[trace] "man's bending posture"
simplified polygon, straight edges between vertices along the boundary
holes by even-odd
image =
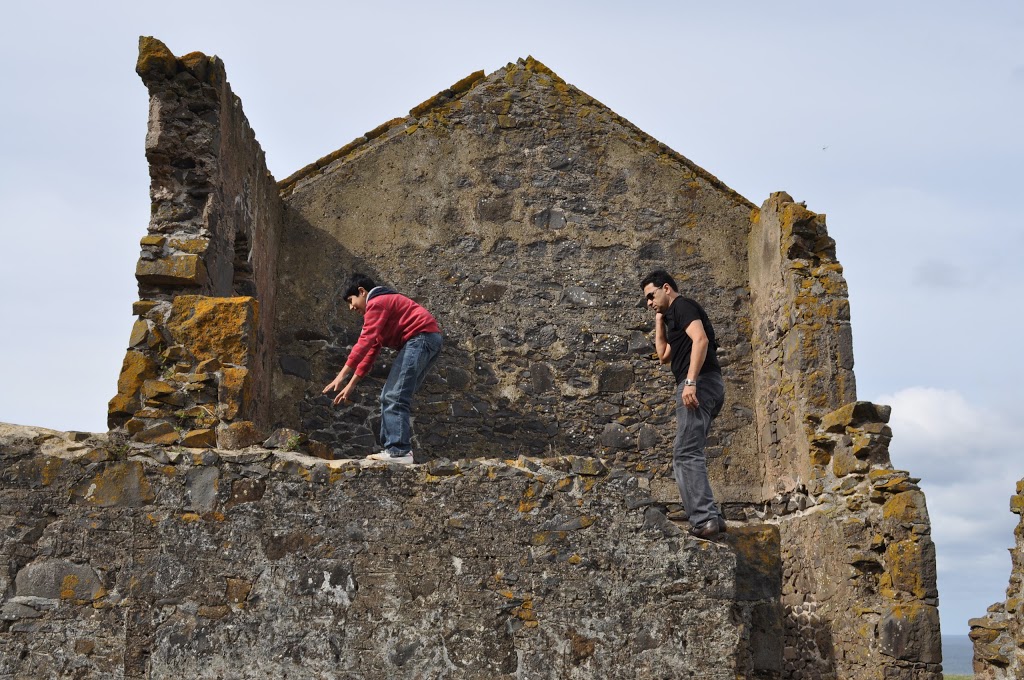
[[[692,526],[690,533],[701,538],[710,538],[727,528],[716,503],[708,479],[705,454],[705,442],[713,420],[721,410],[724,400],[724,384],[718,359],[714,330],[703,308],[693,300],[679,295],[677,284],[667,272],[658,269],[647,275],[640,283],[648,306],[655,311],[655,347],[661,363],[670,363],[677,385],[675,392],[676,432],[673,454],[673,469],[683,502]]]
[[[365,316],[361,333],[342,369],[334,380],[324,388],[323,393],[339,392],[333,401],[334,405],[350,402],[357,384],[370,370],[381,346],[399,349],[380,397],[382,410],[380,434],[381,452],[372,454],[367,458],[406,464],[413,464],[412,437],[410,414],[413,394],[420,388],[428,371],[437,359],[442,345],[442,337],[436,320],[426,309],[409,298],[383,286],[378,286],[366,276],[356,273],[344,295],[350,309]]]

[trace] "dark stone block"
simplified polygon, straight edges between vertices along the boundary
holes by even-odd
[[[617,423],[609,423],[603,430],[601,436],[601,441],[602,445],[612,448],[619,449],[631,448],[633,444],[633,438],[625,427]]]

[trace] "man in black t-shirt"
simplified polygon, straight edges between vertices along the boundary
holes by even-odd
[[[656,270],[647,275],[640,283],[648,305],[655,313],[655,343],[657,354],[662,363],[670,363],[675,379],[676,434],[673,453],[673,469],[682,500],[692,525],[689,533],[701,538],[710,538],[726,530],[726,524],[717,506],[709,483],[704,449],[707,436],[713,420],[721,410],[724,400],[724,384],[718,359],[714,329],[703,308],[695,301],[679,295],[677,283],[666,271]]]

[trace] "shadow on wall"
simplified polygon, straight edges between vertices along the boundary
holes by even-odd
[[[832,628],[832,624],[806,612],[800,612],[801,607],[797,606],[787,613],[784,624],[786,633],[786,639],[790,646],[785,647],[783,651],[783,677],[811,677],[832,678],[837,677],[837,671]]]
[[[342,367],[360,332],[363,318],[349,310],[342,296],[354,272],[362,273],[420,302],[437,317],[446,339],[440,358],[413,402],[415,450],[441,451],[448,458],[546,453],[559,432],[552,396],[547,401],[548,418],[546,422],[530,411],[517,408],[501,393],[503,386],[495,370],[494,343],[490,335],[469,337],[445,324],[448,306],[434,281],[414,290],[396,283],[394,273],[381,271],[347,250],[345,246],[291,211],[283,237],[278,274],[280,300],[275,328],[277,351],[273,381],[274,426],[294,428],[333,449],[335,457],[363,457],[377,446],[380,411],[378,400],[396,351],[383,348],[369,375],[360,383],[356,398],[351,405],[335,407],[322,391]],[[554,388],[551,372],[536,366],[529,388],[547,392]]]

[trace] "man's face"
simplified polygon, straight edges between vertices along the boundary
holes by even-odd
[[[364,288],[359,288],[359,294],[347,298],[350,310],[356,312],[361,315],[365,314],[366,304],[367,292]]]
[[[670,304],[669,294],[670,288],[667,283],[661,287],[656,287],[653,283],[649,283],[644,288],[643,292],[645,296],[647,306],[656,312],[664,314],[669,308]]]

